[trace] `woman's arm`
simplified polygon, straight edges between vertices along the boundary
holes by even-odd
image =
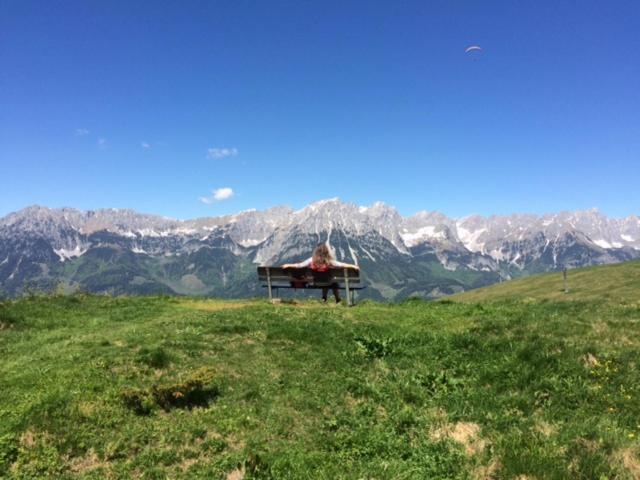
[[[351,264],[340,262],[336,260],[332,260],[331,265],[334,267],[348,268],[352,268],[358,270],[359,270],[359,266],[354,264]]]
[[[312,257],[309,258],[299,263],[290,264],[286,264],[282,265],[282,268],[303,268],[307,267],[311,264],[312,258]]]

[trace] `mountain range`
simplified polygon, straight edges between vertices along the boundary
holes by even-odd
[[[640,218],[634,215],[621,219],[609,218],[596,209],[541,215],[524,214],[484,216],[476,215],[455,219],[437,212],[423,211],[405,218],[392,207],[380,202],[365,207],[330,199],[311,204],[299,210],[280,206],[261,211],[251,210],[225,216],[179,220],[122,209],[83,211],[70,208],[52,209],[34,205],[0,218],[0,289],[5,295],[14,296],[29,290],[47,291],[80,289],[97,293],[126,294],[177,294],[228,297],[243,297],[261,295],[255,272],[256,265],[278,264],[305,259],[319,242],[328,241],[338,260],[359,264],[367,287],[365,296],[377,299],[398,299],[414,296],[434,298],[534,273],[630,260],[640,257]]]

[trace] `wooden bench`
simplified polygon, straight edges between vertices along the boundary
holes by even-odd
[[[360,271],[356,269],[339,267],[333,268],[326,272],[320,272],[314,271],[309,268],[286,268],[270,266],[262,266],[257,268],[259,280],[262,284],[261,286],[268,288],[269,299],[273,301],[275,289],[276,296],[280,288],[307,289],[320,289],[326,287],[331,287],[332,284],[337,283],[339,289],[346,291],[347,303],[350,306],[354,304],[355,296],[356,291],[366,288],[360,285]]]

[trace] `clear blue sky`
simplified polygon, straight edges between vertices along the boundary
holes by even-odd
[[[312,201],[334,196],[363,205],[382,200],[408,215],[425,208],[456,216],[477,213],[543,212],[597,207],[613,217],[640,213],[640,1],[433,1],[399,2],[297,1],[56,1],[0,0],[0,216],[30,204],[82,208],[123,207],[180,218],[220,214],[284,204],[298,208]],[[235,195],[217,202],[211,191],[230,187]],[[483,51],[464,53],[469,45],[480,45]]]

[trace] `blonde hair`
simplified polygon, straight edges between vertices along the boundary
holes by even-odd
[[[312,264],[320,266],[331,266],[332,257],[331,252],[329,248],[326,243],[320,243],[315,249],[313,253],[312,260]]]

